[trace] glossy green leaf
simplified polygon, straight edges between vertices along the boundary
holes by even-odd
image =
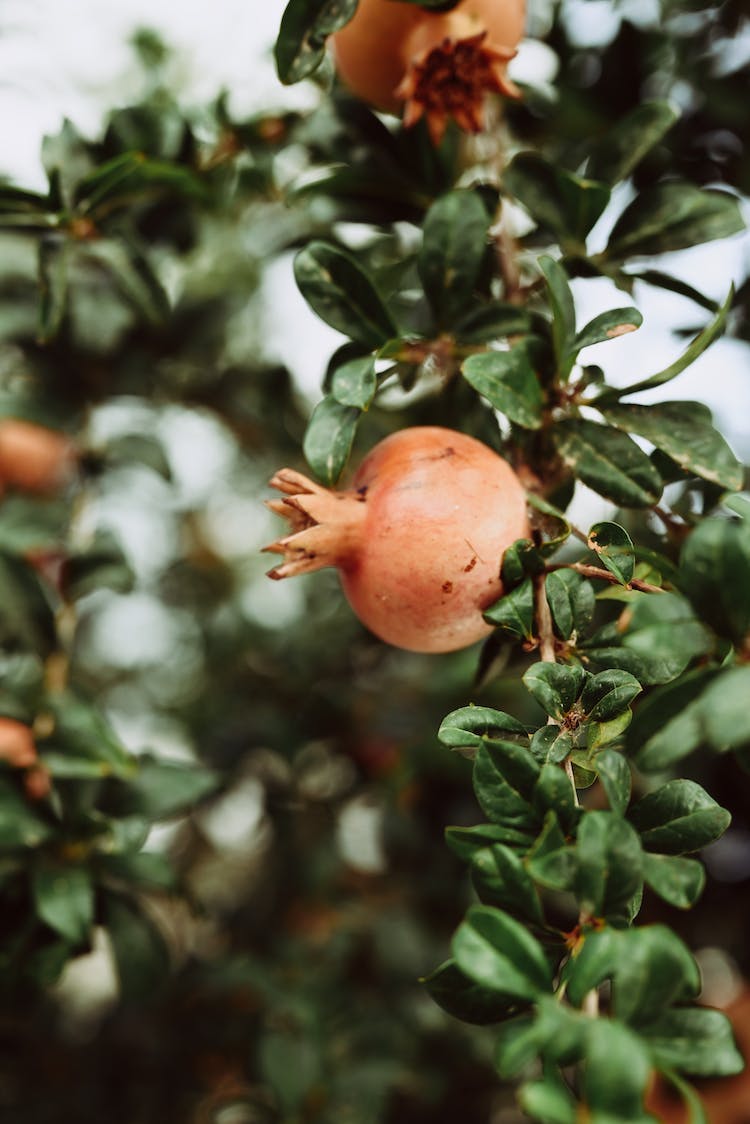
[[[577,355],[583,348],[620,337],[638,329],[643,321],[642,314],[633,307],[626,307],[603,312],[595,317],[578,332],[574,341],[573,352]]]
[[[746,747],[750,742],[750,716],[748,702],[750,695],[750,667],[746,665],[722,671],[705,690],[700,700],[699,718],[708,743],[719,752]]]
[[[539,777],[534,789],[532,802],[541,819],[547,812],[553,811],[565,834],[571,834],[574,830],[580,814],[572,784],[567,774],[559,765],[550,763],[542,766]]]
[[[701,189],[690,183],[670,180],[661,182],[641,190],[615,223],[606,253],[609,260],[622,260],[630,256],[644,256],[683,249],[717,239],[725,238],[745,230],[737,198],[725,191]]]
[[[621,940],[621,931],[608,927],[598,930],[585,932],[583,943],[565,967],[564,976],[567,986],[566,994],[572,1004],[578,1008],[582,1005],[587,994],[601,985],[606,979],[610,979],[613,975],[620,956]]]
[[[452,748],[468,748],[481,746],[486,739],[509,734],[526,738],[526,730],[523,724],[513,717],[503,712],[487,707],[471,705],[457,709],[445,717],[438,731],[438,738],[442,744]]]
[[[483,612],[484,619],[504,632],[520,639],[532,639],[534,626],[534,602],[533,585],[531,579],[527,579]]]
[[[513,847],[525,853],[536,840],[536,824],[529,821],[529,827],[525,830],[497,823],[482,824],[471,827],[447,827],[445,833],[446,843],[453,852],[465,862],[470,862],[477,850],[498,843]]]
[[[572,570],[562,569],[548,573],[545,579],[545,592],[557,634],[563,639],[569,639],[575,634],[578,639],[586,634],[593,620],[595,605],[595,595],[591,583]]]
[[[643,593],[631,601],[624,628],[618,625],[622,646],[639,658],[642,668],[632,671],[642,683],[660,683],[673,679],[683,671],[693,659],[711,651],[713,643],[710,633],[695,617],[687,601],[673,592],[656,595]]]
[[[594,142],[587,166],[587,174],[591,177],[613,186],[621,180],[626,179],[648,152],[656,145],[679,118],[679,112],[676,107],[665,101],[648,101],[640,104],[617,122],[609,126],[603,136]]]
[[[706,741],[701,700],[702,691],[710,683],[717,673],[715,669],[699,669],[651,693],[638,708],[633,724],[628,732],[628,748],[635,756],[638,767],[646,771],[660,771],[689,754]]]
[[[692,859],[676,856],[645,853],[644,858],[644,877],[649,886],[663,899],[677,908],[688,909],[694,905],[702,893],[705,883],[705,869],[699,861]]]
[[[635,551],[632,540],[626,530],[618,524],[611,522],[600,522],[592,526],[588,534],[588,546],[597,556],[597,560],[618,579],[621,584],[628,585],[632,579],[635,568]]]
[[[629,823],[613,812],[591,810],[583,815],[577,832],[577,842],[579,869],[577,891],[582,908],[595,915],[618,915],[637,891],[642,881],[642,854],[640,838]]]
[[[633,714],[630,709],[626,709],[614,718],[606,721],[598,722],[588,722],[586,729],[586,747],[589,752],[597,751],[610,744],[619,740],[632,721]]]
[[[552,973],[541,946],[523,924],[502,911],[489,906],[475,906],[470,908],[464,921],[459,927],[452,940],[452,952],[457,965],[467,976],[486,987],[516,999],[530,1001],[551,989]]]
[[[680,561],[680,584],[701,617],[721,634],[740,644],[750,628],[750,523],[737,519],[710,518],[704,521],[690,534],[682,550]]]
[[[679,779],[668,782],[643,798],[630,809],[629,819],[638,831],[644,848],[654,851],[677,855],[698,850],[720,837],[729,825],[731,817],[699,784],[689,780]]]
[[[316,406],[310,418],[303,442],[304,453],[310,467],[323,482],[330,486],[337,482],[348,461],[361,413],[357,408],[342,405],[330,396],[326,396]]]
[[[629,764],[623,755],[611,749],[605,749],[597,755],[595,763],[598,775],[604,788],[611,811],[623,816],[629,804],[632,785],[632,779]]]
[[[643,1100],[651,1068],[649,1056],[638,1035],[621,1023],[608,1019],[601,1019],[597,1027],[597,1033],[590,1036],[586,1065],[583,1078],[583,1091],[585,1100],[594,1121],[599,1120],[598,1114],[611,1114],[613,1120],[637,1122],[641,1124],[644,1119]]]
[[[572,708],[583,688],[586,680],[586,672],[581,666],[539,662],[532,665],[523,676],[524,685],[547,714],[558,721]]]
[[[526,209],[538,223],[558,235],[562,244],[582,244],[609,201],[610,191],[606,184],[581,177],[547,161],[539,153],[528,151],[514,157],[503,176],[504,186]]]
[[[565,760],[574,747],[573,737],[568,731],[561,729],[558,725],[553,723],[542,727],[535,732],[530,744],[531,752],[540,764],[558,764]]]
[[[308,76],[318,67],[324,56],[327,37],[348,22],[356,10],[358,0],[289,0],[281,20],[279,33],[274,52],[277,71],[280,81],[285,84],[293,84]]]
[[[433,1000],[444,1010],[461,1021],[477,1025],[484,1025],[496,1022],[504,1017],[508,1003],[500,998],[495,990],[491,990],[469,978],[460,969],[454,960],[447,960],[422,981]]]
[[[539,773],[539,766],[527,748],[508,741],[486,742],[478,749],[473,772],[474,790],[481,808],[490,820],[504,825],[524,829],[534,825],[535,821],[530,805],[531,796]]]
[[[526,576],[530,576],[544,572],[545,564],[543,556],[530,539],[518,539],[505,549],[502,560],[501,569],[501,576],[504,588],[508,590],[521,583]]]
[[[498,410],[516,424],[527,429],[537,429],[541,425],[543,401],[541,388],[524,346],[518,345],[507,351],[488,351],[471,356],[462,364],[462,372],[467,381]]]
[[[397,328],[370,278],[350,255],[330,244],[314,240],[298,253],[294,262],[294,273],[297,284],[302,294],[318,316],[333,328],[368,348],[377,348],[398,334]]]
[[[635,677],[626,671],[614,668],[599,673],[587,679],[581,697],[581,705],[590,720],[597,722],[609,721],[624,711],[643,689]]]
[[[564,379],[569,373],[573,363],[576,323],[574,302],[567,275],[562,265],[551,257],[544,255],[539,260],[539,265],[545,278],[552,315],[552,334],[555,353],[558,364],[560,376]]]
[[[372,402],[377,388],[377,377],[375,369],[375,359],[371,356],[352,358],[335,369],[331,383],[331,395],[341,405],[367,411]]]
[[[522,861],[514,851],[500,843],[476,851],[472,857],[471,866],[474,885],[480,898],[484,903],[501,907],[513,915],[538,924],[543,924],[543,915],[538,895],[533,882]]]
[[[582,419],[571,418],[559,422],[554,429],[555,442],[563,460],[585,484],[612,501],[624,507],[647,507],[657,502],[662,490],[661,478],[648,457],[627,435],[613,428]]]
[[[695,336],[683,353],[670,365],[653,375],[622,388],[607,388],[595,399],[597,408],[604,408],[624,397],[652,389],[665,384],[679,375],[699,357],[724,331],[726,321],[734,299],[734,290],[732,286],[726,299],[715,312],[713,320]]]
[[[481,197],[473,190],[454,190],[443,195],[428,209],[423,226],[423,242],[418,259],[418,271],[427,297],[433,309],[439,328],[451,327],[466,311],[472,302],[472,297],[486,250],[488,229],[490,218]]]
[[[665,1011],[639,1030],[649,1049],[654,1062],[660,1068],[676,1069],[696,1076],[728,1076],[741,1072],[744,1067],[744,1060],[735,1043],[730,1022],[722,1012],[706,1008],[695,1007]]]
[[[54,864],[42,861],[32,871],[32,890],[35,910],[39,918],[72,944],[79,945],[88,939],[94,919],[94,892],[90,870],[86,866]]]
[[[666,925],[649,925],[622,931],[619,937],[619,955],[614,968],[613,1000],[615,1014],[626,1022],[639,1026],[651,1021],[672,1003],[694,999],[700,990],[701,982],[698,966],[685,944]]]
[[[683,469],[723,488],[736,490],[742,487],[744,476],[743,466],[734,454],[724,438],[712,425],[710,412],[700,402],[676,401],[652,405],[621,404],[601,408],[606,420],[618,428],[645,438],[664,452]]]

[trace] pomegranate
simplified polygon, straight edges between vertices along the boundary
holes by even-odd
[[[338,569],[345,595],[357,616],[373,633],[394,646],[421,652],[445,652],[467,646],[491,632],[481,613],[504,593],[499,573],[504,551],[515,539],[529,536],[524,489],[509,463],[475,438],[441,427],[414,427],[397,432],[380,442],[363,460],[348,491],[334,492],[287,468],[276,473],[270,483],[285,496],[267,503],[271,509],[289,520],[292,532],[264,549],[283,555],[284,561],[268,574],[278,580],[333,565]]]
[[[14,768],[28,768],[37,765],[37,752],[32,732],[29,726],[15,719],[7,717],[0,717],[0,760],[6,762]]]
[[[352,20],[331,37],[337,70],[343,82],[352,92],[379,110],[398,114],[403,110],[406,127],[425,117],[433,143],[438,144],[451,117],[466,131],[479,132],[483,126],[484,102],[489,91],[519,97],[518,89],[507,76],[507,66],[525,29],[525,0],[462,0],[450,12],[436,13],[399,0],[361,0]]]
[[[0,422],[0,484],[31,494],[51,494],[62,488],[72,473],[75,462],[75,455],[72,443],[65,435],[38,424],[14,418],[6,418]]]

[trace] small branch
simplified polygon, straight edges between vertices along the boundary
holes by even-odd
[[[606,581],[611,584],[622,585],[619,579],[612,573],[606,569],[582,563],[558,563],[547,566],[547,572],[563,569],[571,569],[585,577]],[[668,592],[663,588],[634,577],[624,588],[650,593],[663,593]]]
[[[494,241],[496,256],[499,272],[503,282],[505,299],[512,304],[521,304],[522,287],[520,273],[516,258],[516,246],[515,241],[509,233],[502,214],[504,202],[500,201],[491,232]]]
[[[582,1005],[582,1010],[585,1015],[595,1018],[599,1017],[599,993],[597,989],[593,987],[584,997]]]
[[[540,657],[543,662],[556,662],[554,629],[550,610],[546,595],[545,582],[545,574],[541,573],[534,576],[535,613],[538,632]]]

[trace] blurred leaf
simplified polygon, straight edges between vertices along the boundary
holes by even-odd
[[[108,879],[115,879],[125,884],[170,892],[176,892],[178,888],[176,873],[170,860],[166,855],[155,852],[140,852],[133,854],[110,854],[99,856],[98,862],[106,872]]]
[[[25,561],[8,554],[0,553],[0,642],[11,647],[17,646],[27,650],[32,650],[41,656],[48,655],[55,645],[55,627],[51,606],[35,573]]]
[[[584,483],[603,496],[624,507],[648,507],[658,501],[662,490],[661,478],[648,457],[627,435],[615,429],[586,420],[569,418],[559,422],[554,429],[555,442],[562,459]]]
[[[731,749],[742,748],[750,744],[750,709],[747,704],[750,690],[750,668],[746,665],[725,670],[711,682],[701,696],[699,704],[699,719],[707,741],[717,751],[722,752]]]
[[[638,708],[634,722],[628,733],[628,749],[635,754],[638,767],[646,771],[659,771],[692,752],[706,740],[701,705],[701,692],[717,673],[715,669],[700,668],[650,694]]]
[[[629,256],[644,256],[678,250],[737,234],[745,229],[738,202],[735,196],[723,191],[701,189],[690,183],[671,180],[643,188],[616,221],[605,255],[611,260],[622,260]]]
[[[715,312],[715,301],[682,280],[658,270],[648,269],[630,273],[628,277],[675,293],[691,300],[710,312]]]
[[[129,593],[134,587],[134,575],[119,543],[109,531],[99,531],[85,552],[71,555],[65,560],[62,572],[61,585],[68,600],[75,601],[94,591],[106,588],[119,593]]]
[[[680,585],[702,618],[719,633],[740,644],[750,629],[750,523],[742,520],[728,520],[713,518],[705,520],[693,530],[684,545],[680,557]]]
[[[614,968],[614,985],[613,989],[614,1011],[618,1018],[640,1027],[655,1018],[672,1003],[695,999],[700,989],[701,983],[698,965],[683,942],[666,925],[648,925],[623,931],[619,935],[619,957]]]
[[[0,847],[8,849],[37,847],[53,833],[51,827],[24,799],[14,783],[4,775],[0,772]]]
[[[510,336],[527,334],[531,326],[531,318],[526,310],[518,306],[497,301],[485,305],[475,299],[472,309],[453,325],[453,333],[458,341],[463,344],[479,344],[504,339]]]
[[[377,380],[374,357],[369,356],[350,359],[334,370],[331,383],[331,392],[334,399],[343,406],[355,408],[359,410],[367,410],[372,402],[377,388]]]
[[[583,1082],[585,1102],[591,1112],[591,1121],[606,1120],[645,1122],[643,1100],[651,1068],[649,1056],[638,1035],[622,1024],[610,1019],[601,1019],[598,1024],[597,1033],[590,1036]]]
[[[191,808],[208,795],[216,790],[219,784],[219,777],[213,771],[198,763],[185,763],[144,755],[138,759],[138,770],[128,784],[118,789],[117,802],[118,815],[138,814],[150,820],[159,820],[172,817]]]
[[[122,998],[127,1001],[142,1001],[152,998],[161,988],[169,976],[169,956],[165,940],[152,921],[129,899],[110,890],[103,895],[103,920],[109,931],[113,949]]]
[[[321,480],[330,486],[337,482],[347,463],[361,413],[357,408],[342,405],[330,396],[326,396],[316,406],[310,418],[303,442],[304,453],[310,467]]]
[[[543,1079],[528,1083],[522,1086],[518,1094],[519,1103],[524,1112],[544,1124],[575,1124],[578,1114],[573,1095],[559,1076],[550,1074]]]
[[[727,1076],[741,1072],[744,1067],[744,1061],[734,1042],[731,1025],[726,1015],[717,1010],[696,1007],[664,1011],[648,1024],[640,1028],[640,1032],[647,1043],[654,1062],[659,1068],[673,1068],[697,1076]]]
[[[586,673],[581,666],[539,662],[532,665],[523,676],[524,685],[548,715],[559,722],[574,705],[584,685]]]
[[[676,401],[649,406],[630,404],[620,404],[601,408],[606,420],[618,428],[645,438],[664,452],[682,468],[726,489],[737,490],[743,486],[744,469],[721,434],[712,426],[710,414],[700,402]]]
[[[484,611],[483,615],[485,620],[502,631],[520,639],[530,640],[533,636],[534,618],[533,586],[531,579],[527,578],[517,587]]]
[[[452,944],[453,955],[460,969],[479,984],[513,998],[530,1001],[551,989],[552,982],[551,971],[541,946],[522,923],[518,922],[502,911],[489,906],[472,906],[454,936]]]
[[[504,186],[529,212],[538,223],[557,234],[563,246],[569,243],[581,244],[606,207],[610,197],[610,190],[605,184],[578,176],[546,160],[538,152],[520,152],[514,157],[503,176]]]
[[[171,467],[163,445],[159,440],[146,434],[126,433],[113,438],[108,441],[103,451],[107,463],[117,465],[142,465],[150,469],[165,480],[169,481],[172,477]]]
[[[482,745],[485,739],[507,734],[527,737],[525,726],[508,714],[490,708],[472,705],[451,712],[442,722],[438,732],[439,741],[450,748],[477,747]]]
[[[513,422],[525,429],[538,429],[541,425],[543,401],[541,388],[524,346],[517,345],[508,351],[489,351],[471,356],[464,361],[461,370],[466,379],[493,407],[506,415]]]
[[[38,254],[38,270],[40,299],[39,328],[39,338],[41,343],[47,343],[57,335],[63,320],[67,307],[68,283],[68,269],[71,256],[71,244],[68,238],[51,237],[39,239]]]
[[[577,835],[578,863],[578,878],[577,893],[583,909],[595,915],[619,915],[642,883],[642,860],[641,841],[631,825],[613,812],[603,811],[588,811],[582,816]]]
[[[275,45],[275,58],[277,71],[280,81],[285,84],[293,84],[305,78],[315,70],[323,59],[327,37],[347,23],[356,11],[357,0],[289,0],[282,17],[278,38]]]
[[[598,561],[617,578],[621,584],[628,585],[632,579],[635,567],[635,552],[632,540],[626,530],[618,524],[610,522],[600,522],[591,527],[588,536],[588,546],[597,556]]]
[[[627,761],[623,755],[611,749],[605,749],[596,756],[596,769],[606,794],[611,810],[619,815],[624,815],[630,800],[632,781],[630,768]]]
[[[661,897],[670,904],[681,909],[689,909],[694,905],[702,893],[705,883],[705,869],[699,861],[691,859],[675,856],[646,853],[644,857],[644,878],[648,885]]]
[[[506,1021],[498,1029],[495,1040],[495,1068],[503,1081],[516,1079],[536,1057],[539,1049],[537,1028],[535,1018],[530,1015],[520,1015]]]
[[[640,834],[642,845],[649,850],[677,855],[698,850],[720,837],[729,825],[731,818],[730,813],[723,808],[698,784],[690,780],[679,779],[668,782],[644,797],[630,809],[629,818]]]
[[[55,719],[52,733],[38,744],[43,760],[55,762],[55,754],[72,761],[76,759],[91,762],[96,768],[96,775],[102,777],[111,775],[129,777],[133,775],[137,767],[135,760],[122,745],[100,712],[91,702],[68,691],[50,697],[46,704]],[[64,769],[58,775],[65,776],[93,775],[91,773],[71,772]]]
[[[101,239],[85,243],[85,256],[105,268],[124,297],[147,322],[156,325],[162,324],[170,316],[170,304],[168,295],[145,253],[130,239],[120,234],[117,239]]]
[[[418,271],[426,295],[433,309],[439,328],[452,327],[472,303],[472,297],[486,250],[489,216],[480,196],[472,190],[455,190],[443,195],[429,208],[423,223],[423,241],[418,261]]]
[[[368,348],[377,348],[398,334],[398,329],[369,277],[350,255],[332,245],[314,240],[298,253],[294,262],[295,279],[302,294],[319,317],[332,327]]]
[[[587,176],[613,186],[621,180],[626,179],[648,152],[656,145],[679,118],[680,114],[676,107],[665,101],[653,101],[642,103],[614,124],[610,124],[602,138],[594,142],[587,166]]]
[[[626,671],[614,668],[599,673],[587,679],[581,696],[581,705],[588,718],[595,722],[608,722],[623,712],[643,689],[635,677]]]
[[[86,866],[69,864],[52,864],[43,860],[36,865],[32,873],[32,886],[35,910],[40,919],[74,945],[83,944],[89,937],[94,919],[94,894],[90,870]]]

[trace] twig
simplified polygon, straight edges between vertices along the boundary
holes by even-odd
[[[611,584],[622,585],[621,581],[612,573],[606,569],[582,563],[555,563],[547,566],[547,572],[563,569],[571,569],[585,577],[606,581]],[[634,577],[630,582],[626,584],[624,588],[650,593],[663,593],[668,592],[661,587]]]

